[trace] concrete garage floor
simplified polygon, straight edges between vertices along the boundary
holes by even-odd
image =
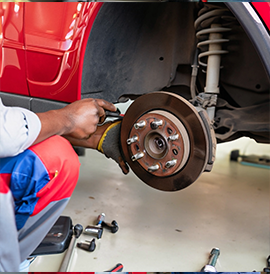
[[[131,171],[129,175],[124,176],[113,161],[106,158],[98,152],[88,150],[85,157],[81,157],[81,171],[79,181],[70,202],[62,215],[71,216],[74,224],[81,223],[84,227],[94,224],[97,217],[103,211],[106,215],[106,221],[111,222],[114,218],[118,223],[120,228],[116,235],[104,230],[102,239],[98,240],[96,250],[91,253],[75,248],[69,271],[90,271],[97,272],[109,270],[118,263],[123,263],[125,272],[154,272],[199,271],[207,262],[209,252],[214,247],[220,248],[221,253],[216,266],[217,271],[261,271],[266,265],[266,258],[270,254],[269,219],[269,188],[270,170],[254,167],[248,167],[236,162],[229,162],[229,154],[232,149],[245,149],[251,142],[254,150],[258,152],[258,145],[249,139],[245,138],[225,144],[218,145],[216,162],[211,173],[205,173],[193,184],[184,190],[172,193],[163,192],[150,188],[139,180]],[[58,271],[63,255],[40,256],[31,264],[30,271]],[[78,241],[91,240],[90,236],[82,235]],[[269,146],[263,145],[263,153],[270,153]]]

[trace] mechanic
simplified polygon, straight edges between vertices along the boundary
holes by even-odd
[[[15,107],[5,107],[0,99],[0,232],[0,271],[18,272],[26,264],[26,272],[29,265],[27,259],[40,243],[58,218],[65,207],[76,185],[79,174],[79,158],[70,144],[74,145],[97,149],[117,162],[124,173],[128,173],[128,167],[121,157],[119,145],[120,122],[112,122],[99,126],[97,125],[105,120],[105,110],[116,111],[116,106],[102,99],[85,99],[72,103],[61,109],[36,114],[26,109]]]

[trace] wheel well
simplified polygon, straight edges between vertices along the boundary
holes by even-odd
[[[101,97],[111,101],[115,101],[123,94],[141,94],[156,90],[160,90],[167,86],[170,86],[176,76],[177,69],[181,63],[181,66],[179,73],[184,75],[178,84],[187,85],[189,81],[190,69],[190,65],[193,55],[195,44],[195,35],[193,27],[195,3],[146,3],[104,3],[94,23],[89,39],[85,54],[82,81],[82,97]],[[186,20],[186,18],[192,18],[192,20]]]
[[[201,3],[183,2],[159,3],[140,3],[104,3],[95,21],[89,37],[84,60],[82,80],[82,98],[88,97],[101,98],[114,102],[123,94],[143,94],[153,91],[166,90],[179,93],[189,100],[189,91],[191,68],[197,43],[195,35],[194,23]],[[234,106],[241,107],[261,103],[269,98],[269,80],[258,55],[252,43],[241,26],[236,20],[231,33],[226,36],[230,41],[227,46],[229,53],[221,57],[223,67],[220,78],[221,88],[221,97]],[[200,72],[197,84],[202,91],[205,84],[205,74]],[[226,6],[221,3],[217,5]]]

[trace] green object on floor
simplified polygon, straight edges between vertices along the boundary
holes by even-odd
[[[248,162],[242,161],[240,163],[243,165],[257,167],[261,168],[270,169],[270,166],[269,165],[265,165]]]

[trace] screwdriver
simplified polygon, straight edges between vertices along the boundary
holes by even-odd
[[[104,271],[107,272],[122,272],[123,268],[123,265],[120,263],[117,264],[117,265],[110,270],[108,271]]]

